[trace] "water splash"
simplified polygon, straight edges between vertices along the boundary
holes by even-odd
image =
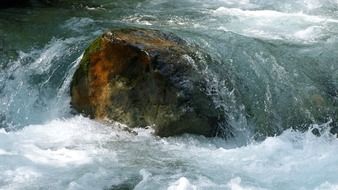
[[[5,189],[35,189],[48,187],[54,189],[99,189],[122,186],[135,187],[135,189],[254,189],[316,189],[335,188],[338,184],[336,174],[338,170],[336,151],[338,147],[338,142],[336,138],[325,130],[320,138],[310,131],[302,133],[291,130],[285,131],[281,136],[268,138],[262,142],[252,142],[244,146],[233,146],[221,139],[210,139],[202,137],[185,135],[181,137],[158,138],[151,135],[152,131],[141,129],[135,129],[135,133],[126,132],[117,124],[106,125],[78,116],[73,118],[51,121],[43,125],[30,125],[19,131],[13,132],[6,132],[1,129],[0,156],[1,165],[0,170],[0,188]]]
[[[116,188],[155,189],[303,189],[337,189],[338,183],[336,175],[338,171],[336,151],[338,147],[337,138],[329,133],[329,127],[337,121],[338,67],[337,33],[338,29],[337,16],[338,5],[336,0],[212,0],[143,0],[139,1],[129,0],[110,2],[104,0],[95,2],[97,8],[83,4],[73,7],[44,8],[32,7],[29,11],[17,10],[2,10],[0,14],[0,37],[11,44],[7,47],[0,47],[0,127],[12,130],[0,130],[0,189],[112,189]],[[207,78],[209,85],[208,92],[229,117],[229,124],[237,131],[236,138],[229,140],[186,135],[180,137],[162,138],[154,137],[151,130],[135,129],[134,133],[125,132],[118,124],[104,124],[95,122],[83,117],[70,115],[68,87],[81,55],[88,42],[109,28],[137,26],[173,32],[188,41],[192,46],[196,45],[210,55],[201,71]],[[266,137],[267,133],[271,136],[256,142],[252,137],[257,136]],[[303,132],[284,129],[298,126]],[[282,134],[277,137],[270,134]],[[254,134],[257,129],[260,133]]]

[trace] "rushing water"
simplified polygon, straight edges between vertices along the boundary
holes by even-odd
[[[330,127],[337,125],[338,115],[338,0],[332,0],[162,0],[78,1],[71,3],[62,3],[53,7],[45,7],[35,3],[30,8],[0,9],[0,189],[161,189],[178,190],[211,189],[253,190],[258,189],[314,189],[319,190],[338,189],[338,140],[328,132]],[[203,70],[210,83],[208,91],[218,105],[224,107],[235,137],[227,140],[188,135],[179,137],[163,138],[154,137],[151,130],[137,129],[132,133],[124,131],[119,124],[109,125],[95,122],[81,116],[73,116],[69,103],[69,85],[84,48],[96,37],[109,29],[118,27],[136,27],[153,28],[174,33],[210,55]],[[320,137],[312,134],[312,128],[321,133]],[[301,132],[286,128],[309,129]]]

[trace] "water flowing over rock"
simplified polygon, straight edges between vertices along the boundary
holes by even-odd
[[[98,120],[108,119],[124,123],[131,127],[138,127],[153,126],[157,135],[162,136],[170,136],[185,133],[191,133],[214,137],[218,130],[218,126],[225,120],[223,111],[217,108],[212,99],[206,94],[207,82],[197,68],[198,60],[194,58],[194,53],[183,40],[170,33],[163,33],[156,30],[134,29],[121,29],[108,32],[95,40],[87,49],[74,76],[71,88],[72,106],[78,111]]]

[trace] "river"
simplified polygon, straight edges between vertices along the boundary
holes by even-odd
[[[331,126],[337,126],[338,114],[338,0],[169,0],[92,0],[84,1],[74,0],[47,7],[34,2],[31,7],[0,9],[0,189],[12,190],[17,189],[33,190],[42,189],[78,190],[83,189],[108,189],[117,190],[128,189],[145,190],[152,189],[185,190],[208,189],[251,190],[338,190],[338,139],[330,133]],[[208,91],[218,105],[224,108],[234,136],[226,139],[218,137],[208,138],[192,135],[164,138],[153,136],[151,129],[137,129],[132,133],[122,130],[119,124],[105,124],[96,122],[74,113],[70,106],[69,85],[84,50],[93,39],[112,28],[127,28],[132,27],[150,28],[173,33],[210,55],[206,60],[205,67],[201,72],[206,76],[209,83]]]

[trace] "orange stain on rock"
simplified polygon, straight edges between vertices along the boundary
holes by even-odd
[[[122,43],[114,43],[106,38],[102,38],[100,50],[96,52],[89,55],[89,82],[90,80],[89,87],[90,90],[89,95],[89,99],[90,103],[95,109],[95,117],[103,120],[106,116],[108,107],[110,104],[110,97],[111,93],[110,86],[110,79],[115,76],[131,74],[136,74],[141,73],[146,71],[150,64],[150,58],[145,52],[138,49],[132,46]]]

